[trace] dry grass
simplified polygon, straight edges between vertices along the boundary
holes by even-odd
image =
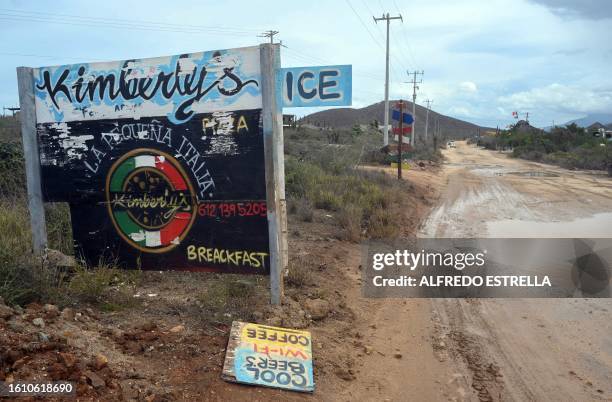
[[[113,264],[100,262],[96,267],[88,268],[81,266],[77,266],[73,271],[65,286],[67,298],[64,304],[74,303],[85,303],[97,306],[103,310],[112,311],[130,307],[136,304],[136,300],[133,296],[138,285],[141,279],[141,271],[129,271],[117,269]]]
[[[306,222],[312,222],[314,218],[314,207],[310,201],[304,197],[302,197],[295,199],[289,199],[289,213],[297,215],[300,220]]]
[[[288,270],[288,274],[285,278],[285,283],[289,286],[299,288],[306,286],[312,283],[313,279],[312,275],[312,271],[313,267],[311,263],[301,258],[292,258],[289,262]]]
[[[328,171],[322,166],[312,162],[301,161],[288,157],[286,163],[286,170],[287,190],[290,197],[296,204],[305,205],[310,202],[315,208],[333,212],[339,225],[342,229],[341,237],[350,241],[359,241],[364,235],[368,237],[391,237],[399,232],[399,227],[395,223],[400,201],[400,184],[382,173],[365,173],[347,166],[343,169],[335,166]],[[292,212],[297,213],[299,209],[295,207]]]
[[[208,282],[205,291],[198,295],[197,299],[206,313],[206,320],[212,322],[221,322],[227,324],[236,319],[251,321],[254,319],[253,313],[256,309],[256,306],[268,303],[267,278],[259,276],[249,276],[230,274],[215,275],[213,279]]]

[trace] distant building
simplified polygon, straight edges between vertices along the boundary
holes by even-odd
[[[513,127],[517,132],[521,133],[537,131],[541,130],[537,128],[530,125],[528,121],[524,120],[519,120]]]
[[[587,130],[590,132],[598,132],[601,130],[605,130],[606,127],[602,124],[598,122],[596,122],[587,127]]]
[[[595,123],[587,127],[587,132],[589,133],[595,137],[600,138],[604,138],[608,141],[612,141],[612,129],[608,129],[607,127],[602,124],[598,122]]]
[[[296,122],[295,117],[295,115],[283,114],[283,127],[295,127]]]

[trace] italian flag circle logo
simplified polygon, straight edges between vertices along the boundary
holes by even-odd
[[[109,214],[117,231],[127,243],[139,250],[151,253],[161,253],[166,252],[177,246],[188,233],[196,216],[197,200],[194,189],[184,170],[175,158],[163,152],[152,149],[137,149],[124,155],[113,164],[107,176],[106,185],[106,195]]]

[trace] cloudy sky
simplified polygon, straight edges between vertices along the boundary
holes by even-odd
[[[391,27],[391,97],[409,99],[412,92],[406,71],[425,70],[416,102],[421,104],[428,98],[433,100],[433,109],[441,113],[488,126],[505,125],[513,121],[511,111],[529,112],[531,122],[539,127],[559,123],[594,113],[612,113],[612,0],[408,0],[260,1],[157,1],[125,1],[107,0],[100,2],[58,0],[50,1],[0,0],[0,107],[18,104],[15,66],[38,66],[156,56],[253,45],[263,41],[256,35],[263,30],[276,29],[285,47],[282,52],[282,66],[353,64],[353,103],[356,108],[382,100],[384,91],[384,25],[374,23],[372,15],[380,16],[384,12],[403,15],[403,22],[393,21]],[[303,115],[304,109],[292,111]]]

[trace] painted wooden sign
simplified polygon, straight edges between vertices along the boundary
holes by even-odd
[[[312,357],[311,336],[310,332],[234,321],[231,330],[223,369],[222,378],[228,381],[272,387],[304,392],[314,392],[314,384]]]
[[[92,265],[102,259],[109,259],[126,268],[168,269],[267,274],[269,270],[269,246],[262,123],[262,79],[259,46],[156,58],[45,67],[33,70],[37,133],[44,201],[70,203],[76,252]]]
[[[399,110],[395,109],[393,110],[392,111],[392,120],[396,121],[400,121],[400,114],[402,115],[404,125],[405,124],[412,124],[414,120],[411,114],[405,112],[401,113],[400,112]]]
[[[411,133],[411,126],[404,126],[406,127],[402,127],[401,132],[403,134],[407,134]],[[393,127],[392,131],[393,131],[394,134],[399,134],[400,132],[400,128],[398,127]]]
[[[283,107],[312,107],[335,106],[350,106],[352,102],[352,65],[338,65],[336,66],[323,66],[301,67],[285,68],[281,69],[280,79],[282,82],[282,103]]]

